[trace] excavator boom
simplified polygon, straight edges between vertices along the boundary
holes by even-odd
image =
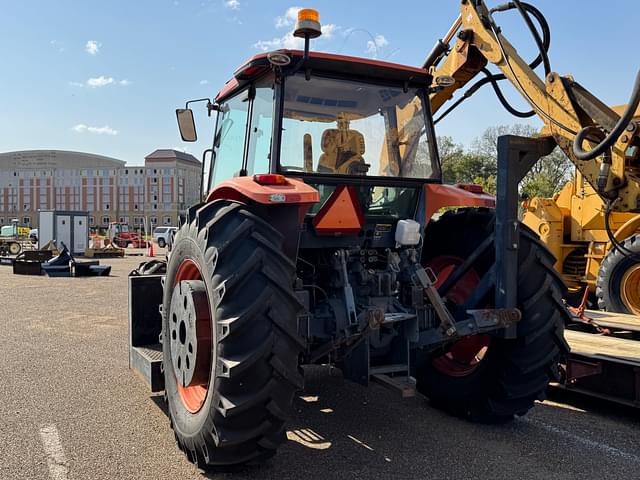
[[[503,104],[515,114],[522,117],[530,115],[516,111],[507,104],[496,83],[506,77],[530,105],[533,112],[545,123],[540,135],[552,137],[585,178],[602,198],[610,211],[640,212],[640,128],[632,119],[640,102],[640,74],[637,79],[631,101],[623,108],[610,108],[569,76],[562,76],[551,71],[546,53],[548,38],[542,39],[533,24],[531,15],[548,30],[545,19],[536,8],[523,2],[513,1],[490,10],[483,0],[461,0],[461,13],[443,39],[439,40],[425,61],[424,67],[430,70],[435,80],[430,99],[433,112],[437,112],[460,90],[480,73],[484,73],[486,77],[472,86],[461,98],[468,98],[482,85],[492,83]],[[540,50],[540,57],[529,65],[502,34],[493,17],[498,13],[510,9],[518,9],[532,33]],[[546,79],[539,78],[533,67],[544,62]],[[486,68],[490,62],[499,68],[503,75],[492,75]],[[586,144],[588,151],[582,150]]]

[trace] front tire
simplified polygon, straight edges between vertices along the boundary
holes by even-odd
[[[463,339],[446,351],[422,357],[417,369],[417,389],[429,398],[433,404],[454,414],[478,421],[492,423],[507,421],[518,415],[523,415],[534,405],[534,401],[543,399],[549,381],[559,379],[559,362],[561,354],[568,352],[568,347],[563,337],[564,325],[569,316],[561,299],[565,288],[553,267],[555,260],[531,230],[521,224],[519,245],[518,306],[523,316],[517,325],[517,339],[505,339],[498,336],[480,335]],[[465,209],[446,213],[427,227],[422,262],[434,270],[440,283],[490,235],[494,229],[494,213],[487,210]],[[494,263],[494,247],[492,243],[445,297],[451,306],[460,305],[470,296],[478,282]],[[494,303],[494,293],[492,289],[477,308],[490,308]]]
[[[298,358],[302,345],[297,335],[297,315],[300,305],[293,292],[295,265],[282,253],[283,236],[244,205],[221,200],[191,209],[186,222],[176,234],[167,269],[163,307],[163,362],[166,394],[172,424],[179,447],[201,468],[233,465],[269,457],[285,439],[284,424],[296,391],[302,388],[302,378],[298,371]],[[179,318],[184,302],[175,299],[174,291],[205,291],[206,296],[194,294],[195,303],[203,303],[207,308],[195,307],[197,321],[194,329],[181,328],[188,318]],[[197,355],[190,358],[189,340],[195,338]],[[208,329],[201,329],[205,317]]]
[[[640,315],[640,263],[638,259],[624,253],[614,247],[605,257],[600,267],[596,284],[596,295],[599,309],[606,311],[636,315]],[[640,257],[640,235],[635,235],[626,239],[622,244],[624,248]]]

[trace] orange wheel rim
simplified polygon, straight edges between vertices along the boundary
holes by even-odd
[[[455,342],[447,353],[432,360],[433,367],[440,372],[450,377],[464,377],[474,372],[485,357],[491,341],[491,335],[472,335]],[[480,281],[480,277],[474,269],[469,269],[446,294],[447,299],[457,305],[463,304],[471,295]],[[456,256],[442,255],[429,260],[425,266],[431,269],[438,276],[434,287],[439,288],[464,260]]]
[[[207,396],[210,377],[205,385],[197,385],[183,386],[174,373],[178,393],[181,401],[185,409],[191,413],[197,413],[203,406]],[[192,280],[202,280],[202,276],[200,270],[197,265],[193,260],[188,259],[183,261],[178,270],[174,283],[174,289],[181,281]],[[211,326],[210,308],[207,308],[209,324]],[[207,376],[211,370],[211,363],[205,366],[208,368]]]
[[[621,282],[621,294],[623,303],[632,314],[640,315],[640,265],[635,265],[626,271]]]

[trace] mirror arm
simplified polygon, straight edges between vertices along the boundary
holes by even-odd
[[[196,99],[187,101],[185,105],[185,109],[189,109],[189,104],[193,103],[202,102],[207,102],[206,109],[207,107],[208,116],[210,117],[212,112],[215,111],[219,110],[219,106],[217,103],[213,103],[209,98],[199,98],[201,99]]]

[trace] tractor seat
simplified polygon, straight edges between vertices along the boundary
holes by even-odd
[[[320,157],[317,172],[322,173],[364,174],[368,171],[369,165],[365,164],[363,156],[365,152],[365,144],[363,134],[356,130],[334,129],[328,129],[323,132],[321,140],[321,145],[322,153]]]

